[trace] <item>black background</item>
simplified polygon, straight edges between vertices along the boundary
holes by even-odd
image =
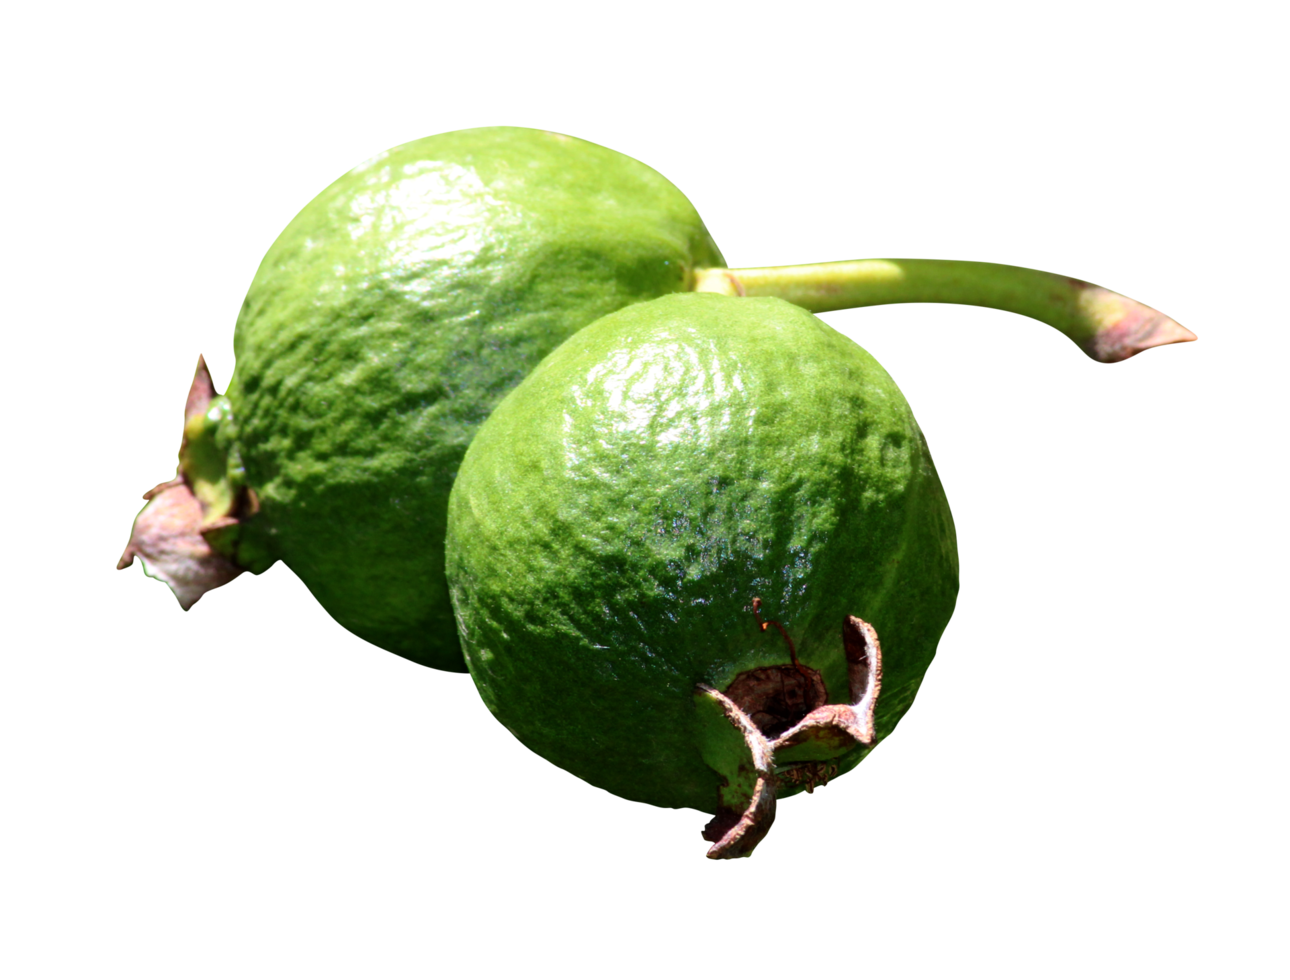
[[[1038,834],[1148,833],[1148,801],[1176,792],[1176,719],[1164,703],[1178,691],[1184,599],[1195,564],[1197,398],[1204,347],[1164,349],[1111,368],[1092,364],[1064,339],[1031,322],[969,309],[897,308],[828,317],[875,353],[902,384],[926,431],[955,512],[962,557],[961,601],[917,706],[894,737],[851,778],[780,808],[778,825],[747,869],[803,868],[852,841],[888,852],[1003,851]],[[111,308],[128,311],[101,351],[129,437],[111,456],[93,544],[110,570],[145,486],[173,475],[183,400],[197,351],[205,352],[221,389],[230,375],[232,320],[259,256],[296,208],[354,161],[413,135],[488,121],[550,125],[632,152],[672,177],[693,198],[732,265],[898,254],[995,259],[1079,275],[1145,299],[1205,333],[1186,266],[1193,221],[1149,175],[1128,169],[1104,147],[1055,134],[1019,142],[961,137],[899,147],[817,139],[767,126],[589,123],[552,114],[462,119],[430,114],[402,125],[356,125],[341,135],[287,122],[208,134],[141,135],[139,155],[168,161],[163,168],[123,168],[121,212],[139,233],[138,250],[111,258],[131,272]],[[378,860],[395,846],[425,857],[674,869],[703,865],[702,815],[651,810],[605,797],[531,756],[485,714],[467,679],[422,671],[363,645],[333,625],[284,567],[210,595],[188,616],[136,569],[105,578],[96,672],[118,690],[108,736],[122,801],[162,828],[191,827],[212,856],[259,846],[289,854],[304,846]]]

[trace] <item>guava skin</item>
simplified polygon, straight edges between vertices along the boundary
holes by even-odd
[[[724,690],[744,671],[790,663],[780,633],[758,628],[752,599],[793,638],[801,665],[820,672],[832,701],[848,700],[841,630],[846,616],[861,617],[881,636],[884,677],[875,720],[878,739],[890,733],[913,699],[956,601],[957,559],[952,517],[924,439],[895,382],[863,349],[802,309],[779,300],[678,293],[609,314],[564,343],[500,403],[468,449],[448,505],[447,571],[467,665],[489,709],[529,748],[585,780],[631,800],[716,813],[721,778],[701,757],[696,735],[695,685]],[[860,746],[833,760],[839,773],[855,766],[869,749]]]
[[[305,207],[269,249],[246,297],[235,331],[236,370],[228,392],[234,418],[221,436],[231,448],[236,480],[253,490],[256,512],[243,518],[235,558],[253,572],[285,560],[337,622],[378,646],[428,666],[464,672],[442,566],[448,495],[466,446],[498,401],[564,339],[609,311],[688,287],[693,267],[725,264],[693,207],[672,184],[642,163],[589,142],[530,129],[492,128],[442,134],[395,147],[343,176]]]

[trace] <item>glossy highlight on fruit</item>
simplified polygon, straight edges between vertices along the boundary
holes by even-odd
[[[892,730],[910,704],[953,609],[958,585],[953,521],[923,436],[896,384],[864,350],[804,310],[781,300],[690,294],[665,297],[608,315],[568,340],[498,406],[468,451],[450,500],[447,569],[467,663],[489,709],[525,744],[562,768],[628,799],[711,812],[712,857],[748,854],[774,818],[774,800],[846,772]]]

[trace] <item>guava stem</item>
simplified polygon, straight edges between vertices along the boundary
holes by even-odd
[[[694,291],[744,296],[777,296],[815,313],[849,308],[896,303],[947,303],[982,306],[1017,313],[1046,323],[1071,338],[1090,358],[1107,363],[1123,360],[1151,347],[1196,340],[1195,334],[1159,312],[1125,296],[1081,280],[1020,267],[969,261],[911,259],[871,259],[792,266],[736,269],[700,269],[695,272]]]

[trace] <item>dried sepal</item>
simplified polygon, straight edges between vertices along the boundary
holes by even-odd
[[[199,354],[199,359],[189,391],[186,398],[184,417],[186,423],[193,418],[206,412],[211,402],[217,395],[213,381],[203,356]]]
[[[239,518],[232,512],[236,495],[231,491],[220,494],[219,498],[229,503],[214,508],[195,493],[193,474],[186,472],[183,461],[190,458],[195,423],[201,420],[218,396],[204,358],[200,358],[186,399],[184,432],[180,451],[181,465],[175,478],[148,491],[143,497],[148,502],[135,519],[129,541],[117,565],[118,570],[129,567],[136,556],[141,559],[146,574],[165,583],[171,588],[183,609],[187,610],[206,592],[225,584],[241,573],[243,569],[211,545],[236,529]]]
[[[701,683],[696,693],[696,707],[700,715],[701,737],[700,749],[705,761],[724,778],[724,783],[719,790],[717,813],[704,829],[703,836],[714,844],[707,853],[709,858],[730,858],[748,856],[773,825],[775,813],[771,750],[769,742],[747,714],[727,695]]]
[[[700,683],[695,696],[701,734],[700,749],[705,760],[725,781],[719,790],[717,813],[704,829],[703,838],[713,842],[707,857],[720,859],[749,856],[774,822],[777,785],[782,782],[805,785],[809,793],[838,770],[830,761],[857,747],[871,747],[876,740],[874,713],[881,688],[881,650],[876,631],[865,621],[849,615],[843,625],[843,644],[848,664],[851,704],[826,704],[813,707],[804,700],[804,715],[773,739],[752,719],[768,717],[778,729],[782,723],[782,711],[765,711],[773,673],[786,682],[802,676],[807,691],[815,687],[816,672],[795,663],[791,666],[762,668],[739,675],[723,692]]]
[[[824,705],[813,709],[795,725],[778,736],[772,743],[772,749],[779,763],[799,761],[823,761],[856,747],[872,745],[875,739],[874,712],[881,687],[881,650],[875,628],[857,617],[849,616],[844,620],[842,634],[844,651],[848,666],[850,704]],[[814,784],[807,782],[808,791]]]
[[[227,558],[213,550],[201,532],[202,506],[181,477],[148,491],[148,502],[135,520],[130,539],[117,565],[119,570],[131,565],[136,556],[142,560],[146,574],[164,582],[171,588],[183,609],[187,610],[206,592],[225,584],[241,573],[242,569]]]

